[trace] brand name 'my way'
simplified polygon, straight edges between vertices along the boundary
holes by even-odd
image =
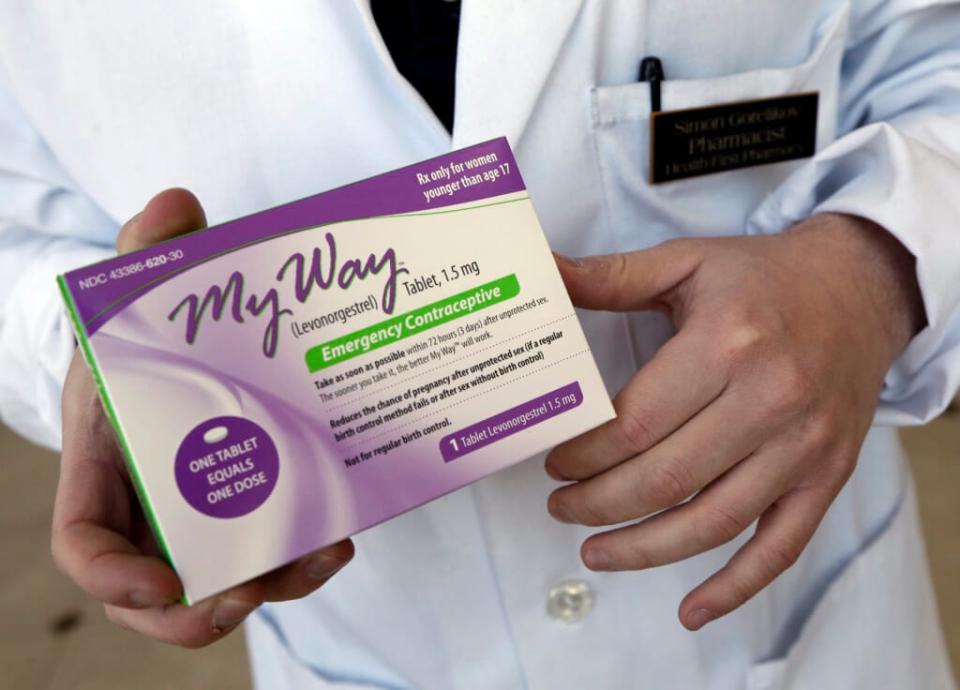
[[[336,241],[331,233],[325,233],[326,251],[316,246],[309,261],[303,253],[294,253],[283,263],[276,275],[276,281],[282,285],[292,274],[293,295],[301,305],[308,300],[314,288],[326,290],[335,285],[346,290],[356,281],[361,281],[387,271],[380,302],[382,311],[387,314],[393,313],[396,301],[398,277],[410,271],[399,267],[395,251],[390,247],[379,257],[372,253],[366,259],[354,258],[338,262]],[[261,296],[245,290],[245,279],[242,272],[234,271],[224,285],[211,285],[201,297],[197,294],[189,294],[167,316],[172,323],[185,311],[185,340],[190,345],[196,341],[200,327],[207,317],[219,322],[225,313],[237,323],[245,323],[245,315],[255,317],[268,316],[262,343],[263,355],[272,358],[277,352],[280,323],[283,315],[292,315],[292,310],[283,306],[278,288],[273,286]]]

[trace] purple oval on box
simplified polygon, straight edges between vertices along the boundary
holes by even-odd
[[[264,429],[248,419],[231,416],[222,416],[205,421],[189,432],[180,445],[176,455],[175,470],[176,482],[181,493],[190,505],[200,512],[215,518],[236,518],[252,512],[264,503],[275,487],[279,472],[279,457],[275,444]]]

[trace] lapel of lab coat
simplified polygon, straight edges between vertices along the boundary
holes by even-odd
[[[513,146],[517,145],[584,0],[464,0],[459,35],[453,148],[460,148],[495,136],[506,135]]]
[[[464,0],[459,32],[456,78],[455,122],[451,148],[456,149],[505,134],[513,146],[517,145],[568,34],[585,0]],[[375,48],[386,63],[393,64],[370,12],[369,0],[355,0]],[[441,138],[446,134],[442,125],[412,86],[403,84],[407,95],[418,102],[431,129]]]

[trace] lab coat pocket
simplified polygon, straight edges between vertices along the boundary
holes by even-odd
[[[903,690],[907,688],[923,688],[927,690],[950,690],[953,686],[943,660],[945,656],[936,620],[935,604],[919,532],[915,494],[911,484],[880,533],[842,569],[814,606],[800,632],[784,656],[756,664],[749,669],[745,684],[746,690]]]
[[[650,185],[650,84],[639,82],[625,85],[593,87],[590,92],[593,134],[604,192],[605,210],[610,229],[622,246],[651,245],[678,235],[701,236],[731,235],[743,231],[749,213],[803,162],[790,161],[717,173],[654,185]],[[849,16],[849,3],[843,3],[820,22],[811,41],[811,49],[803,63],[789,68],[759,69],[707,79],[670,80],[668,59],[664,59],[668,77],[662,84],[662,109],[667,112],[818,91],[817,151],[835,139],[840,71]]]

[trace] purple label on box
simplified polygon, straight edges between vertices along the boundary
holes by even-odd
[[[469,202],[524,190],[524,185],[507,140],[503,137],[280,206],[172,240],[66,273],[64,277],[75,302],[78,315],[89,336],[132,301],[181,273],[223,253],[301,229],[330,224],[349,219],[415,212]],[[507,176],[500,176],[488,183],[474,185],[449,194],[433,194],[447,182],[447,177],[436,177],[438,160],[448,169],[484,155],[493,155],[513,172]]]
[[[535,398],[448,435],[440,441],[440,450],[445,462],[449,462],[538,424],[569,410],[573,409],[583,402],[583,394],[578,383],[574,382],[560,388]]]

